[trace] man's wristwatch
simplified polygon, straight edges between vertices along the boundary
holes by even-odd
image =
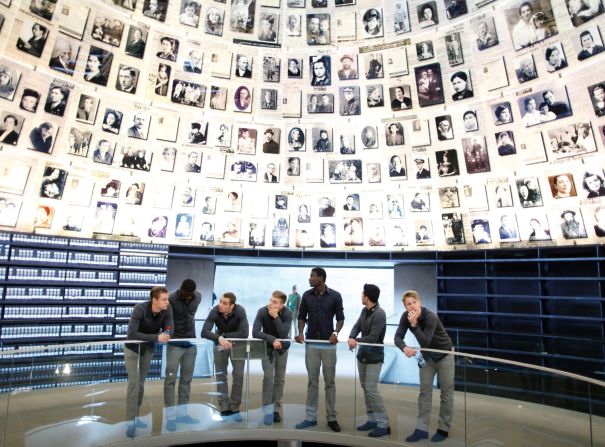
[[[335,331],[331,334],[334,335],[336,335],[338,338],[339,332]]]

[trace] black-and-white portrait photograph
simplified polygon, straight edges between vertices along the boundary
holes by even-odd
[[[160,63],[158,67],[154,89],[154,93],[161,96],[167,96],[169,90],[170,84],[170,79],[172,68],[170,65],[164,63]]]
[[[133,25],[130,25],[127,37],[127,43],[125,48],[125,52],[127,55],[141,59],[143,58],[146,46],[148,36],[148,32],[146,29],[137,27]]]
[[[88,124],[94,124],[98,108],[99,103],[99,99],[95,97],[85,94],[81,94],[78,103],[78,107],[76,113],[76,120]]]
[[[478,50],[482,51],[498,45],[499,41],[497,32],[493,16],[487,14],[483,19],[476,22],[475,25],[475,37],[477,45]]]
[[[453,128],[452,123],[452,119],[450,115],[443,115],[435,117],[435,121],[437,132],[438,139],[441,141],[449,140],[454,138]]]
[[[524,208],[535,207],[543,205],[542,195],[538,179],[537,177],[524,177],[516,179],[516,183],[520,205]]]
[[[266,110],[277,110],[277,89],[267,89],[263,88],[261,91],[261,101],[260,108]]]
[[[402,194],[387,194],[388,216],[392,219],[403,219],[405,216],[405,212],[403,196]]]
[[[204,31],[206,34],[218,36],[222,36],[223,32],[224,24],[224,17],[225,11],[214,6],[210,6],[205,10]]]
[[[114,198],[118,198],[120,193],[121,185],[121,180],[112,179],[106,183],[104,183],[100,190],[100,195],[103,197]]]
[[[174,233],[174,237],[178,239],[191,239],[192,235],[193,225],[194,221],[194,217],[192,214],[184,213],[177,213],[176,218],[176,223]]]
[[[415,175],[416,179],[427,179],[431,178],[430,167],[429,160],[427,156],[422,154],[416,153],[413,158],[414,164]]]
[[[87,157],[92,137],[92,131],[84,131],[80,129],[72,127],[68,136],[68,153],[72,155]]]
[[[366,163],[366,179],[368,183],[381,183],[381,170],[380,163]],[[373,210],[370,206],[370,212]]]
[[[191,121],[189,133],[187,135],[187,142],[190,144],[204,145],[207,143],[208,127],[208,122],[201,120]]]
[[[345,80],[358,79],[358,67],[357,56],[350,53],[345,53],[340,56],[339,63],[338,72],[338,76],[340,80]]]
[[[330,183],[361,183],[362,179],[362,164],[361,160],[328,160],[329,178]]]
[[[262,151],[266,154],[280,154],[280,141],[281,129],[277,127],[268,127],[264,129],[263,134]]]
[[[58,130],[58,127],[49,122],[43,122],[38,125],[33,127],[29,135],[29,148],[36,151],[51,154]]]
[[[269,56],[264,56],[263,59],[262,71],[263,75],[263,82],[280,82],[281,64],[281,59],[277,57]]]
[[[234,69],[234,76],[241,78],[252,78],[252,59],[246,55],[242,54],[238,54],[236,57],[236,63]]]
[[[409,205],[410,207],[410,211],[415,212],[430,212],[430,203],[429,194],[424,191],[414,191],[408,195],[410,201]]]
[[[226,110],[226,105],[228,93],[226,88],[218,86],[211,86],[210,91],[210,108],[216,110]]]
[[[441,76],[441,70],[439,62],[414,68],[420,107],[424,107],[444,103],[444,94]]]
[[[207,195],[204,197],[204,201],[202,205],[202,213],[204,214],[211,215],[215,214],[216,210],[216,207],[217,197],[213,195]]]
[[[380,107],[384,107],[384,100],[383,89],[382,84],[376,84],[372,85],[368,85],[366,88],[366,103],[369,108]]]
[[[234,107],[234,111],[241,112],[250,113],[252,106],[252,92],[247,86],[243,85],[238,87],[235,91],[233,99]]]
[[[547,65],[547,70],[549,74],[567,67],[568,65],[563,46],[561,42],[556,42],[549,45],[545,48],[544,55]]]
[[[400,154],[394,154],[389,159],[389,177],[396,180],[403,180],[407,179],[406,162],[406,158],[404,154],[398,155]]]
[[[302,28],[301,24],[302,16],[298,14],[288,14],[286,17],[286,34],[289,36],[300,36],[301,34]]]
[[[453,67],[464,63],[464,59],[462,49],[462,44],[460,34],[459,32],[453,32],[446,35],[445,36],[446,53],[448,58],[449,65]]]
[[[274,205],[275,209],[280,210],[287,210],[288,208],[288,196],[283,194],[278,194],[274,196]]]
[[[307,45],[326,45],[330,43],[330,14],[324,13],[313,13],[311,14],[307,14],[306,18],[307,40]]]
[[[103,131],[114,134],[118,134],[120,130],[122,122],[123,114],[122,112],[114,109],[107,108],[104,113],[101,128]]]
[[[76,61],[78,57],[80,46],[76,43],[68,39],[58,35],[52,50],[48,66],[52,69],[58,71],[67,75],[72,76],[74,72]]]
[[[544,132],[546,142],[550,144],[551,152],[556,160],[558,159],[579,154],[583,154],[596,152],[597,148],[592,127],[590,121],[574,123],[552,128]]]
[[[442,216],[442,223],[444,232],[445,242],[449,245],[464,244],[465,242],[464,230],[462,217],[461,217],[460,213],[443,213]]]
[[[305,151],[305,134],[302,128],[298,127],[293,127],[288,131],[287,140],[290,151]]]
[[[2,112],[0,116],[0,143],[12,145],[17,145],[24,121],[24,117],[15,113],[7,112]]]
[[[295,177],[300,176],[301,171],[300,168],[300,157],[288,157],[288,162],[287,175],[289,176],[293,176]]]
[[[0,62],[0,97],[11,101],[13,100],[15,92],[18,86],[21,76],[21,72],[4,61]]]
[[[214,242],[215,238],[214,237],[214,232],[215,226],[214,221],[204,220],[201,225],[201,229],[200,233],[199,240],[203,242]]]
[[[173,147],[163,147],[160,160],[156,160],[156,164],[159,164],[159,170],[166,172],[173,172],[176,159],[177,152],[177,148]]]
[[[314,152],[333,152],[332,137],[332,128],[316,128],[315,126],[312,130],[312,147]]]
[[[303,63],[303,59],[293,58],[288,58],[288,66],[287,70],[288,78],[297,79],[303,78],[302,77]]]
[[[182,0],[180,8],[179,23],[188,26],[192,27],[197,28],[199,23],[201,9],[201,5],[198,1],[192,0]]]
[[[140,70],[128,65],[120,64],[117,77],[115,86],[116,90],[127,93],[134,94],[136,93]]]
[[[60,200],[62,197],[67,177],[67,171],[47,165],[44,169],[43,176],[40,186],[39,196],[45,198]]]
[[[393,6],[392,15],[393,13],[393,31],[397,34],[405,33],[411,31],[410,22],[409,11],[408,6],[408,2],[404,0],[395,0]]]
[[[307,94],[307,109],[308,113],[334,113],[334,97],[332,93],[322,93],[320,94]]]
[[[127,130],[127,136],[130,138],[134,138],[143,140],[147,140],[149,128],[150,122],[150,118],[149,114],[141,112],[135,112],[132,117],[132,125]]]
[[[87,60],[84,73],[84,80],[102,86],[106,86],[108,82],[108,78],[113,59],[113,54],[103,49],[93,46],[91,46]]]
[[[387,146],[399,146],[405,143],[404,139],[404,135],[403,126],[400,122],[391,122],[385,124],[385,137]]]
[[[121,42],[124,26],[124,24],[118,19],[103,15],[97,15],[94,20],[91,35],[93,39],[109,44],[113,46],[119,47]]]
[[[355,86],[348,86],[346,87],[340,87],[339,91],[340,99],[340,116],[347,116],[360,115],[361,111],[359,87]]]
[[[97,144],[93,153],[92,158],[94,162],[99,163],[110,165],[112,164],[115,150],[115,143],[110,141],[106,139],[100,139]]]
[[[35,113],[37,109],[40,102],[40,93],[32,88],[25,87],[22,92],[22,94],[19,105],[20,109],[33,113]]]
[[[39,23],[29,20],[25,20],[22,25],[20,33],[15,46],[20,50],[31,55],[39,58],[43,52],[49,32],[47,27]]]
[[[538,74],[532,54],[528,54],[523,56],[516,59],[515,67],[515,71],[517,79],[519,83],[524,83],[538,78]]]
[[[29,11],[47,20],[51,21],[56,7],[57,0],[31,0],[29,8]],[[11,1],[9,1],[5,6],[9,6]]]
[[[355,136],[351,134],[341,134],[339,138],[340,146],[340,153],[343,155],[351,155],[355,154]]]
[[[446,12],[446,17],[450,20],[457,18],[463,15],[467,14],[468,10],[466,0],[444,0],[444,4]]]
[[[159,42],[160,44],[158,48],[157,47],[156,57],[171,62],[176,62],[178,56],[178,52],[180,44],[179,40],[175,38],[167,36],[162,36]]]
[[[600,15],[605,11],[600,0],[565,0],[566,7],[573,26],[578,27],[592,19]]]
[[[249,222],[248,240],[248,244],[253,247],[261,246],[260,247],[265,246],[266,234],[266,225],[265,221],[261,221],[257,222]]]
[[[419,25],[422,28],[430,27],[439,23],[436,3],[434,1],[430,1],[417,5],[417,14]]]
[[[140,181],[134,182],[130,184],[126,190],[126,193],[124,199],[124,203],[132,205],[141,205],[143,200],[145,189],[145,183]]]
[[[147,17],[152,18],[161,22],[165,22],[168,6],[168,0],[144,0],[143,5],[143,15]]]
[[[527,127],[539,124],[545,122],[567,117],[572,115],[572,111],[566,89],[563,85],[554,87],[545,90],[537,91],[525,96],[519,97],[517,101],[524,125]]]
[[[363,38],[367,38],[382,37],[384,34],[383,16],[381,8],[371,8],[366,10],[363,14],[359,13],[362,21]]]
[[[560,215],[560,226],[562,234],[565,239],[573,239],[586,238],[587,234],[581,212],[579,208],[575,207],[576,208],[568,208],[563,210]]]
[[[471,228],[473,240],[474,244],[487,244],[492,242],[492,238],[490,232],[490,226],[488,218],[478,218],[471,221]]]
[[[437,172],[440,177],[446,177],[458,175],[460,174],[459,165],[457,155],[457,151],[454,149],[448,149],[450,150],[436,151],[435,154],[437,166]]]
[[[597,54],[602,53],[605,49],[598,27],[594,25],[580,33],[579,42],[575,44],[578,49],[578,54],[577,58],[581,61],[589,58]]]
[[[206,87],[200,84],[178,79],[173,79],[172,83],[171,102],[184,105],[201,108],[204,106],[206,91]]]
[[[463,120],[464,128],[465,132],[471,132],[479,130],[477,114],[475,110],[466,110],[463,115]]]
[[[493,195],[495,206],[498,208],[503,208],[510,207],[514,206],[513,201],[511,189],[509,184],[502,183],[500,184],[492,185],[488,185],[488,189],[493,190]]]
[[[254,155],[256,151],[257,130],[253,128],[244,127],[240,127],[237,132],[238,136],[237,145],[237,153],[242,154],[250,155]]]
[[[497,147],[498,154],[501,156],[505,156],[517,154],[515,143],[514,136],[512,131],[501,131],[494,134],[495,140]]]
[[[332,248],[336,247],[336,225],[332,223],[320,223],[320,248]]]
[[[231,0],[230,23],[230,27],[232,32],[248,34],[252,34],[254,29],[255,21],[255,10],[256,4],[255,0]]]
[[[491,109],[493,114],[494,120],[494,124],[497,126],[512,123],[514,120],[511,106],[510,102],[506,101],[504,102],[496,103],[491,105]]]
[[[508,28],[511,34],[514,49],[518,50],[529,47],[559,33],[553,13],[550,0],[520,0],[520,1],[510,4],[511,8],[505,10]]]
[[[425,60],[432,59],[434,56],[433,42],[431,40],[427,40],[416,43],[416,53],[419,61],[423,61]]]
[[[587,168],[582,175],[582,195],[586,198],[590,199],[605,196],[605,175],[603,169],[597,168]],[[604,220],[601,224],[605,224]]]
[[[230,147],[231,143],[231,125],[224,123],[219,124],[214,130],[214,143],[217,147],[226,148]]]
[[[229,167],[230,175],[230,180],[249,181],[255,182],[257,179],[257,169],[256,165],[252,162],[238,159],[233,162]]]
[[[488,156],[486,140],[484,136],[477,136],[472,138],[462,138],[462,144],[464,155],[464,159],[466,167],[467,173],[472,174],[476,173],[489,172],[490,170],[489,156]]]
[[[263,182],[268,183],[279,183],[279,164],[272,162],[268,162],[265,168],[265,171],[263,175]]]
[[[364,56],[365,75],[366,79],[370,80],[375,79],[380,79],[384,78],[383,58],[382,54],[378,52],[369,53]]]
[[[53,115],[62,117],[65,113],[66,108],[70,92],[70,90],[66,87],[57,83],[53,82],[49,87],[46,99],[44,108],[45,112],[49,113]]]
[[[453,92],[452,96],[452,100],[457,101],[469,98],[473,98],[474,94],[471,81],[470,71],[466,69],[464,70],[460,70],[449,74],[449,78]]]
[[[361,246],[364,244],[363,229],[363,219],[360,217],[355,217],[350,219],[345,217],[343,226],[344,242],[344,246]]]
[[[361,141],[364,145],[364,149],[373,149],[378,147],[378,136],[377,127],[368,125],[363,128],[361,132]]]
[[[449,186],[447,187],[439,188],[438,191],[440,202],[441,208],[456,208],[460,206],[459,196],[458,192],[458,188],[455,186]]]
[[[323,54],[325,55],[314,56],[310,56],[309,58],[311,74],[311,86],[327,86],[331,85],[331,56]]]
[[[265,12],[260,13],[260,26],[257,37],[260,41],[272,43],[276,43],[278,41],[279,25],[279,15]]]
[[[122,146],[121,153],[120,167],[122,167],[137,170],[150,171],[153,154],[152,149],[145,149],[140,147],[136,148],[128,146]]]

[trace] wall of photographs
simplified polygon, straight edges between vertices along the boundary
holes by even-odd
[[[538,0],[522,1],[448,0],[113,0],[83,2],[74,0],[0,0],[0,227],[11,230],[81,237],[126,237],[147,242],[277,248],[309,248],[381,250],[444,250],[525,245],[593,244],[605,236],[605,197],[604,151],[605,79],[603,75],[605,18],[603,0]]]

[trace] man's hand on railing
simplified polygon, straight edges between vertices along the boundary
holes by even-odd
[[[219,337],[218,341],[220,345],[224,350],[228,350],[231,349],[232,345],[228,340],[221,336],[222,337]]]
[[[278,350],[282,349],[282,345],[279,339],[276,339],[273,343],[273,348],[277,350]]]
[[[300,335],[295,336],[295,341],[298,343],[303,343],[304,341],[304,335],[302,334],[298,334]]]
[[[403,349],[403,353],[409,358],[415,356],[417,350],[408,346],[405,346]]]
[[[338,337],[337,333],[332,333],[329,339],[329,342],[332,344],[337,344],[338,342]]]
[[[157,339],[159,343],[165,343],[169,342],[170,338],[170,335],[165,332],[163,332],[159,334]]]
[[[353,351],[357,346],[357,341],[353,338],[349,338],[348,340],[348,344],[350,351]]]

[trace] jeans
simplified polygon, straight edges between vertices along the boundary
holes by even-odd
[[[365,404],[368,417],[368,421],[377,423],[377,426],[381,428],[387,428],[389,424],[387,418],[385,405],[378,389],[379,379],[382,363],[370,364],[358,361],[359,378],[361,386],[364,391]]]
[[[166,348],[166,368],[165,372],[166,376],[164,383],[164,402],[166,407],[169,408],[169,416],[173,416],[172,413],[177,402],[175,402],[175,386],[177,378],[177,373],[180,366],[180,378],[178,388],[178,402],[179,408],[178,410],[180,414],[185,414],[186,410],[181,406],[189,403],[190,387],[194,371],[197,352],[197,345],[192,345],[191,347],[185,348],[168,344]]]
[[[449,432],[453,415],[454,387],[455,365],[454,355],[450,354],[445,357],[436,363],[427,356],[425,356],[426,365],[419,369],[420,383],[420,391],[418,399],[418,409],[419,413],[418,417],[417,428],[424,431],[428,430],[432,407],[432,401],[433,381],[436,373],[438,380],[439,388],[441,389],[440,404],[440,410],[438,424],[438,429]]]
[[[148,346],[143,355],[124,347],[124,359],[128,377],[126,408],[127,421],[134,421],[137,416],[143,400],[144,392],[144,384],[153,356],[153,348]]]
[[[262,391],[262,402],[264,414],[270,414],[281,411],[282,405],[283,390],[285,382],[285,377],[288,354],[288,349],[280,355],[277,351],[273,351],[271,358],[262,359],[263,378]]]
[[[241,404],[241,398],[242,394],[245,360],[234,360],[232,357],[232,350],[223,350],[218,344],[214,350],[215,379],[217,384],[218,400],[220,411],[238,411]],[[227,370],[229,358],[231,359],[232,371],[232,385],[231,396],[229,397]]]
[[[322,369],[325,387],[325,396],[327,417],[327,421],[336,421],[336,415],[335,403],[336,393],[335,383],[336,361],[336,345],[314,343],[307,343],[305,349],[305,362],[308,375],[307,400],[306,403],[306,419],[310,421],[317,421],[318,393],[320,366]]]

